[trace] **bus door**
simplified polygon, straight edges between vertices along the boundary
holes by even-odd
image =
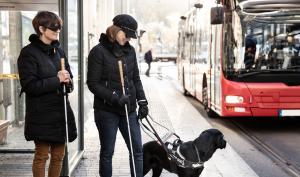
[[[185,47],[184,45],[185,61],[183,66],[184,68],[184,77],[183,75],[184,81],[184,86],[187,91],[191,94],[193,94],[192,85],[193,81],[192,80],[192,57],[191,53],[192,43],[192,38],[193,34],[192,29],[193,24],[192,23],[192,14],[188,16],[186,21],[185,38]]]
[[[197,23],[196,20],[196,16],[195,12],[197,11],[194,11],[194,13],[192,13],[190,20],[191,37],[190,43],[191,41],[190,46],[191,55],[190,58],[190,95],[191,93],[194,97],[195,95],[196,87],[195,89],[196,83],[196,68],[195,64],[196,56],[196,36],[197,38],[196,27]]]
[[[184,43],[183,47],[183,52],[184,56],[182,58],[182,70],[183,75],[182,76],[183,80],[183,84],[184,90],[185,88],[188,92],[190,91],[189,87],[190,89],[189,83],[190,83],[189,79],[189,75],[190,65],[189,66],[190,60],[190,44],[189,25],[188,20],[189,22],[189,17],[188,15],[186,20],[183,32],[184,37],[183,38],[183,43]]]
[[[222,34],[222,25],[212,25],[211,28],[212,35],[211,52],[211,67],[210,92],[212,109],[218,112],[220,111],[221,95],[221,83],[220,79],[221,71],[221,61],[220,63],[221,58],[221,54]]]

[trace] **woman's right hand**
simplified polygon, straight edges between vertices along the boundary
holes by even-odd
[[[70,81],[70,75],[68,71],[66,70],[60,70],[57,75],[58,79],[59,77],[60,83],[64,82],[62,83],[69,83]]]

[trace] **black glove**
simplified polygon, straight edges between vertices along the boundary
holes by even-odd
[[[144,101],[140,101],[138,102],[139,106],[138,115],[139,119],[143,119],[143,118],[147,117],[147,116],[149,112],[148,105],[147,107],[148,103],[145,99]]]
[[[122,95],[119,100],[119,105],[120,107],[124,107],[125,105],[126,103],[128,107],[130,104],[129,96],[127,95]]]
[[[120,98],[116,92],[113,92],[111,99],[112,104],[115,106],[124,107],[126,103],[128,107],[130,104],[129,96],[127,95],[122,95]]]
[[[69,80],[71,81],[65,84],[66,88],[66,92],[69,93],[71,93],[74,89],[74,87],[72,79]]]

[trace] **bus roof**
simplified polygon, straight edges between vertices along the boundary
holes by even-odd
[[[245,1],[257,3],[264,3],[262,4],[267,3],[284,3],[282,2],[287,3],[299,3],[299,1],[297,0],[283,0],[285,1],[279,0],[236,0],[238,3],[245,2]]]
[[[297,18],[297,21],[299,21],[300,7],[300,1],[298,0],[236,0],[237,4],[237,5],[243,14],[247,15],[262,16],[267,16],[271,17],[278,16],[289,16],[288,19],[292,16]]]
[[[236,0],[237,4],[238,5],[243,9],[249,8],[254,9],[299,9],[300,7],[300,1],[298,0]]]

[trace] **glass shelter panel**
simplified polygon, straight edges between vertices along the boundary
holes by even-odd
[[[25,94],[19,96],[21,88],[18,75],[17,66],[17,60],[21,49],[29,43],[28,37],[33,33],[35,33],[32,24],[32,20],[38,11],[53,9],[55,14],[59,14],[58,0],[23,1],[13,2],[2,0],[0,0],[0,152],[12,151],[21,152],[27,151],[30,152],[34,150],[34,142],[26,142],[24,135],[25,101]],[[64,19],[64,25],[63,30],[69,30],[62,39],[67,41],[67,46],[64,46],[64,50],[68,55],[68,59],[73,73],[74,91],[69,95],[70,103],[73,109],[76,120],[77,127],[78,129],[79,115],[79,87],[79,38],[78,31],[80,23],[79,21],[78,0],[68,0],[67,3],[68,4],[67,9],[60,9],[64,14],[65,10],[68,18]],[[71,161],[77,155],[80,146],[79,141],[80,134],[76,140],[69,144],[69,157]],[[65,44],[61,38],[60,43]]]
[[[69,98],[71,106],[74,112],[76,124],[78,129],[79,115],[79,95],[79,55],[78,30],[79,23],[78,22],[78,1],[76,0],[68,0],[68,34],[67,38],[68,42],[68,58],[73,76],[73,80],[74,88],[73,92],[69,95]],[[79,139],[78,137],[75,141],[69,144],[69,155],[70,159],[71,159],[76,156],[76,155],[79,150]]]
[[[33,143],[26,141],[24,137],[25,99],[24,93],[21,97],[19,94],[21,89],[18,77],[17,65],[17,61],[21,48],[25,46],[29,43],[28,39],[30,34],[35,33],[31,23],[31,22],[37,11],[16,11],[0,10],[0,84],[0,131],[0,150],[7,149],[33,149]]]

